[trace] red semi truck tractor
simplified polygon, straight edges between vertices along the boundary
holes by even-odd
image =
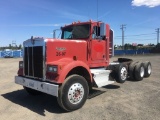
[[[148,61],[145,62],[135,61],[125,58],[120,58],[114,62],[110,62],[110,58],[113,54],[113,31],[111,30],[109,25],[102,22],[97,22],[91,20],[87,22],[75,22],[69,25],[65,25],[64,27],[61,27],[61,39],[51,38],[32,37],[23,43],[24,48],[23,53],[23,61],[19,61],[19,67],[18,74],[15,78],[15,83],[22,85],[27,92],[32,95],[37,95],[42,93],[46,93],[53,96],[57,96],[58,105],[67,111],[72,111],[81,108],[84,104],[89,94],[93,87],[100,87],[105,86],[111,84],[115,81],[119,83],[123,83],[129,78],[135,80],[141,80],[145,77],[149,77],[151,73],[151,63]]]

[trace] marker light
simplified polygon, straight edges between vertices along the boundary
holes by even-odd
[[[23,61],[19,61],[19,68],[23,68]]]

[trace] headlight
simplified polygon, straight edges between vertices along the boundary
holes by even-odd
[[[19,68],[23,68],[23,61],[19,61]]]
[[[47,72],[52,72],[57,73],[58,69],[57,66],[53,66],[49,65],[48,67],[47,65]]]

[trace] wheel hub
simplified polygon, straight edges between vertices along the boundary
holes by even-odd
[[[83,86],[79,83],[74,83],[69,89],[68,93],[68,97],[69,101],[73,104],[75,104],[79,103],[82,99],[84,95],[84,90]]]
[[[121,78],[122,80],[126,80],[127,76],[127,70],[124,66],[121,70]]]
[[[144,75],[144,67],[141,67],[140,70],[140,76],[143,77]]]
[[[148,65],[148,74],[151,74],[151,65]]]

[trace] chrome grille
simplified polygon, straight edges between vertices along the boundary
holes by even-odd
[[[25,47],[24,50],[24,74],[27,76],[37,78],[43,78],[43,46],[35,46],[31,47]]]

